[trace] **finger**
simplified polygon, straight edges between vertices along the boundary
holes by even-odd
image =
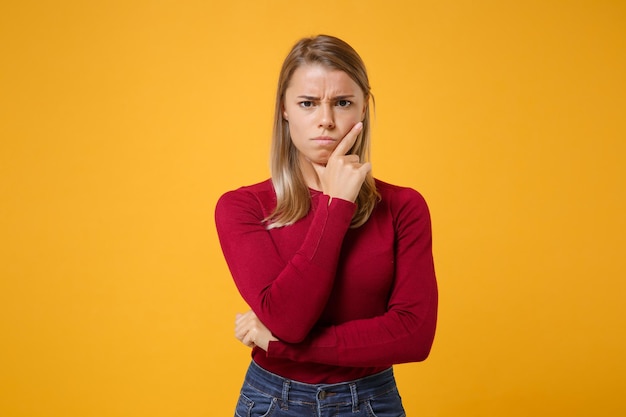
[[[365,162],[367,163],[362,164],[359,170],[364,172],[366,174],[370,172],[372,168],[372,166],[370,162]]]
[[[246,333],[246,334],[241,341],[242,341],[243,344],[250,347],[254,345],[255,333],[254,331],[250,331]]]
[[[247,320],[246,321],[246,316],[241,314],[236,317],[235,324],[236,327],[242,327],[243,325]]]
[[[234,334],[236,339],[240,341],[243,341],[243,339],[246,334],[247,333],[240,330],[236,330]]]
[[[248,347],[253,347],[256,345],[246,337],[238,340],[243,344]]]
[[[250,346],[254,343],[255,333],[254,329],[242,328],[235,332],[235,338],[245,345]]]
[[[243,313],[237,313],[235,322],[238,323],[248,320],[252,313],[253,314],[254,314],[251,309],[247,312],[242,314]]]
[[[234,330],[235,337],[240,340],[244,339],[243,338],[249,330],[247,326],[240,324],[238,326],[237,324]]]
[[[237,339],[241,340],[249,330],[250,328],[247,321],[241,321],[243,322],[236,323],[234,331],[235,335]]]
[[[358,122],[344,137],[340,142],[331,155],[345,155],[355,143],[363,127],[363,122]]]

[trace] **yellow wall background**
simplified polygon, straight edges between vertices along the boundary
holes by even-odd
[[[214,204],[223,191],[266,178],[274,90],[280,63],[291,45],[302,36],[325,32],[345,38],[367,62],[377,103],[373,155],[374,174],[381,179],[416,188],[424,194],[432,209],[435,253],[441,296],[439,329],[431,357],[424,363],[397,366],[398,380],[409,416],[614,416],[626,414],[626,333],[626,240],[626,3],[619,1],[327,1],[4,1],[0,7],[0,415],[10,417],[190,417],[231,415],[249,355],[233,336],[234,314],[244,309],[220,253],[213,222]]]

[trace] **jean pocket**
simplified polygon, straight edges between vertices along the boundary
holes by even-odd
[[[270,417],[273,413],[277,406],[277,399],[257,392],[250,393],[241,391],[236,407],[235,413],[235,417]]]
[[[368,415],[375,417],[405,417],[406,415],[402,403],[402,401],[397,389],[395,389],[388,392],[383,395],[377,396],[366,401],[366,407],[368,410]]]

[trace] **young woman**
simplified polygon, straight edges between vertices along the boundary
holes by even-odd
[[[235,336],[252,350],[252,359],[236,408],[236,416],[401,416],[405,415],[392,371],[392,364],[421,361],[428,357],[435,333],[438,297],[432,253],[430,216],[424,198],[413,189],[388,184],[372,177],[369,159],[370,137],[370,87],[364,63],[351,46],[336,37],[322,35],[297,41],[282,65],[277,91],[271,161],[271,180],[233,190],[221,196],[216,208],[216,225],[224,255],[239,292],[252,310],[236,317]]]

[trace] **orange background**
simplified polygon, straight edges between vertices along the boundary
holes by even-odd
[[[10,417],[190,417],[231,415],[250,354],[233,337],[234,314],[245,309],[232,283],[217,242],[213,220],[214,202],[224,191],[267,178],[274,91],[280,63],[295,39],[324,32],[344,38],[360,52],[368,66],[377,104],[373,141],[373,174],[384,180],[413,187],[424,193],[432,210],[435,254],[441,294],[439,329],[431,357],[424,363],[397,366],[398,381],[409,416],[614,416],[626,414],[625,220],[626,138],[626,3],[619,1],[324,1],[280,1],[35,1],[3,2],[0,8],[0,415]]]

